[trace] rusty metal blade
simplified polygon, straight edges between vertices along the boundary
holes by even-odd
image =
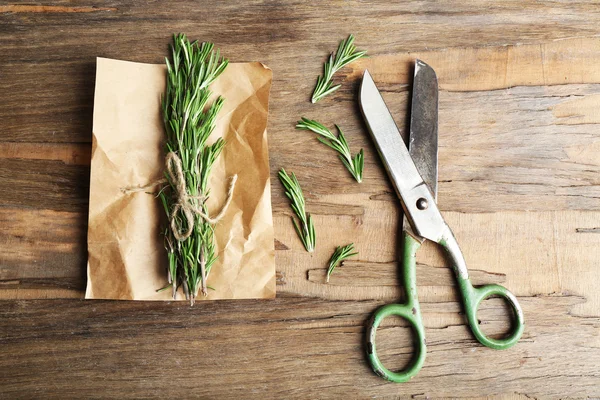
[[[437,200],[438,160],[438,85],[436,73],[429,65],[422,61],[417,59],[415,63],[415,68],[412,93],[409,142],[409,153],[421,177],[428,187],[433,197]]]

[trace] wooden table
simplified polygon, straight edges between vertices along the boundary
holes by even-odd
[[[318,7],[319,2],[122,2],[56,1],[44,3],[14,2],[0,4],[0,298],[0,398],[8,398],[344,398],[576,398],[600,396],[600,271],[600,37],[600,8],[585,2],[378,2],[336,1]],[[85,284],[87,209],[95,56],[160,64],[173,32],[185,32],[192,38],[214,41],[232,61],[262,61],[274,70],[269,130],[278,286],[277,299],[270,301],[222,301],[197,304],[99,301],[82,301]],[[411,61],[418,55],[438,71],[440,83],[440,171],[439,206],[458,237],[476,284],[500,282],[518,295],[525,312],[527,328],[520,343],[508,351],[494,351],[477,344],[465,324],[450,271],[437,248],[429,244],[419,252],[418,281],[429,350],[425,367],[411,383],[389,384],[374,375],[366,363],[363,345],[365,321],[378,306],[399,299],[397,236],[400,207],[360,119],[356,103],[357,82],[364,68],[372,70],[401,126],[405,126]],[[365,148],[365,182],[356,185],[333,155],[309,133],[293,130],[300,115],[342,125],[353,149]],[[308,100],[326,55],[350,32],[372,57],[343,70],[338,79],[345,84],[339,92],[314,106]],[[318,230],[318,251],[312,256],[303,251],[289,220],[290,210],[275,176],[280,167],[297,172]],[[379,342],[388,366],[400,368],[411,356],[409,328],[400,320],[389,320],[380,331]],[[361,255],[338,269],[329,285],[323,284],[324,266],[335,245],[355,241]],[[488,333],[498,334],[507,329],[507,314],[502,302],[489,300],[478,314]]]

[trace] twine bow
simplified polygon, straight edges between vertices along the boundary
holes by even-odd
[[[197,196],[190,195],[187,191],[185,178],[183,174],[182,163],[178,155],[174,152],[169,152],[165,158],[165,165],[168,176],[174,187],[178,199],[173,208],[170,215],[170,223],[173,234],[177,240],[182,241],[186,239],[191,235],[194,224],[194,215],[197,215],[210,224],[214,224],[220,220],[224,215],[232,200],[233,192],[237,179],[237,175],[232,175],[226,201],[217,215],[213,217],[209,216],[202,208],[202,206],[196,206],[191,200],[197,200],[201,202],[206,200],[206,196],[201,195]],[[187,224],[187,231],[182,231],[177,227],[176,220],[176,216],[181,211],[185,217]]]
[[[173,186],[177,196],[177,200],[169,216],[171,229],[174,237],[179,241],[187,239],[191,234],[193,229],[195,214],[210,224],[215,224],[223,217],[229,206],[233,197],[233,192],[238,176],[234,174],[231,178],[226,200],[218,214],[213,217],[203,210],[202,206],[197,206],[191,201],[196,200],[202,203],[207,197],[203,195],[193,196],[188,193],[180,157],[174,152],[169,152],[165,158],[165,166],[168,177]],[[121,189],[125,194],[144,191],[161,184],[169,182],[165,179],[161,179],[142,187],[130,187]],[[181,231],[177,226],[176,220],[177,214],[181,211],[187,222],[187,230]]]

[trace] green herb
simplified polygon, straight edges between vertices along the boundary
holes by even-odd
[[[292,216],[292,219],[295,229],[307,252],[313,252],[315,247],[315,231],[312,218],[305,210],[305,201],[301,187],[294,173],[289,176],[283,168],[279,172],[279,178],[285,188],[287,197],[291,200],[291,207],[300,221],[300,226]]]
[[[296,125],[296,129],[309,130],[321,136],[316,137],[320,142],[334,149],[339,153],[339,158],[359,184],[362,182],[362,177],[364,166],[364,154],[362,148],[353,158],[352,156],[346,139],[340,127],[335,125],[340,134],[336,137],[328,128],[316,121],[308,119],[303,117]]]
[[[330,276],[335,268],[344,260],[348,258],[358,254],[358,252],[351,253],[354,251],[354,244],[352,243],[342,247],[338,246],[330,258],[326,281],[329,282]]]
[[[166,136],[165,150],[167,154],[165,175],[169,185],[158,193],[165,211],[171,222],[165,233],[164,238],[169,260],[168,280],[172,287],[174,299],[178,287],[182,286],[187,299],[193,304],[201,287],[203,295],[207,294],[207,278],[216,259],[213,226],[214,220],[208,216],[205,204],[209,194],[207,183],[213,164],[221,152],[225,143],[220,137],[210,146],[206,143],[216,124],[216,117],[223,105],[223,98],[219,97],[209,105],[209,99],[212,94],[208,87],[226,68],[228,60],[220,57],[219,50],[214,50],[213,43],[190,42],[184,34],[174,35],[171,49],[171,60],[166,59],[167,73],[166,91],[162,100],[162,113]]]
[[[332,79],[334,74],[339,70],[350,63],[358,59],[366,56],[366,51],[357,51],[353,43],[354,39],[354,35],[349,35],[347,39],[341,42],[335,54],[331,53],[328,60],[324,65],[324,74],[318,77],[316,86],[312,98],[312,103],[315,103],[321,99],[337,90],[341,85],[332,86]]]

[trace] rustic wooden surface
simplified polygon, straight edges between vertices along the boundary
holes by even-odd
[[[54,1],[0,3],[0,299],[0,398],[139,398],[143,397],[266,398],[573,398],[600,397],[600,295],[598,291],[600,248],[600,46],[600,9],[591,2],[381,2],[337,1],[318,6],[319,2],[128,2]],[[84,301],[87,205],[95,56],[161,63],[171,33],[180,31],[198,39],[215,41],[233,61],[262,61],[274,70],[269,131],[272,178],[281,166],[298,174],[317,224],[318,248],[313,257],[303,251],[289,221],[290,211],[277,181],[273,185],[279,297],[272,301],[223,301],[199,304]],[[418,56],[435,66],[440,79],[440,207],[459,240],[476,284],[499,282],[517,294],[524,309],[527,324],[521,342],[509,351],[495,351],[480,346],[466,328],[451,275],[436,247],[427,244],[418,255],[418,280],[429,349],[425,367],[412,382],[400,385],[387,383],[372,374],[363,355],[364,323],[376,307],[401,298],[396,264],[399,207],[355,106],[358,79],[365,67],[370,69],[401,126],[405,126],[411,60]],[[355,184],[326,147],[317,144],[312,134],[293,130],[300,115],[342,125],[353,149],[366,148],[365,182]],[[314,106],[308,100],[324,57],[350,32],[372,57],[345,69],[338,79],[345,84],[339,92]],[[411,353],[409,329],[401,320],[389,320],[379,332],[379,345],[389,367],[402,367]],[[338,269],[329,285],[323,284],[323,266],[335,245],[355,241],[361,255]],[[499,334],[507,330],[507,316],[502,301],[486,300],[479,314],[488,333]]]

